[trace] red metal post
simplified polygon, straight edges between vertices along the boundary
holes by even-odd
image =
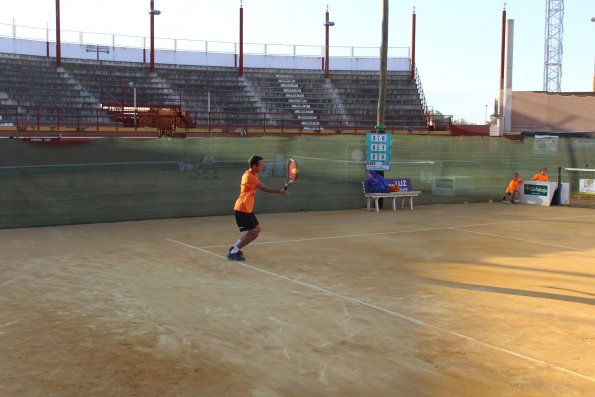
[[[411,66],[411,79],[415,81],[415,71],[416,65],[415,60],[416,38],[416,18],[415,7],[413,8],[412,23],[412,45]]]
[[[502,17],[501,50],[500,80],[499,88],[499,92],[496,112],[498,119],[498,127],[499,133],[502,133],[502,116],[503,112],[504,90],[504,75],[505,67],[506,33],[506,10],[505,5],[502,12]]]
[[[239,76],[243,76],[244,69],[243,66],[243,8],[241,4],[240,7],[240,26],[239,47]]]
[[[500,89],[503,90],[504,86],[504,79],[505,61],[505,57],[506,35],[506,10],[507,9],[503,8],[502,15],[502,22],[501,45],[501,55],[500,78]]]
[[[154,39],[154,0],[150,0],[150,72],[153,73],[154,71],[155,56]]]
[[[56,67],[61,67],[61,53],[60,24],[60,0],[56,0]]]
[[[329,22],[329,15],[328,6],[326,11],[325,18],[325,50],[324,71],[324,78],[328,78],[329,76]]]
[[[48,27],[46,23],[46,57],[50,58],[50,49],[49,26]]]

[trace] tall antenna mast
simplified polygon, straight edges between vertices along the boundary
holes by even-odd
[[[563,26],[564,4],[564,0],[546,0],[545,27],[545,37],[544,78],[543,91],[550,92],[561,92],[562,62],[563,47],[562,43],[563,35]]]

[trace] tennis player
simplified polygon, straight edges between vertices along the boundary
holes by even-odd
[[[246,232],[229,250],[227,257],[229,260],[240,261],[244,261],[245,258],[241,249],[257,238],[261,231],[259,223],[253,211],[255,195],[257,188],[268,193],[275,193],[284,196],[288,194],[287,190],[280,188],[275,188],[269,187],[260,182],[258,175],[264,168],[263,158],[259,156],[253,155],[248,161],[250,168],[244,172],[241,181],[240,194],[235,203],[234,209],[237,224],[239,228],[240,232]]]

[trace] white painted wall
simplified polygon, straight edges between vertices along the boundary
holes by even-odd
[[[163,50],[157,49],[155,53],[155,63],[200,66],[209,66],[232,67],[237,66],[236,54],[215,52]],[[244,54],[244,67],[251,68],[265,68],[322,70],[322,58],[317,56],[263,55],[257,54]],[[0,37],[0,52],[4,53],[43,56],[47,56],[47,43],[43,41]],[[379,58],[371,57],[330,57],[329,66],[331,70],[351,71],[379,71]],[[120,47],[109,46],[109,53],[99,52],[99,60],[126,62],[149,62],[150,54],[149,49]],[[70,58],[92,60],[97,59],[97,52],[88,50],[88,46],[84,44],[63,43],[61,49],[62,58]],[[389,58],[387,66],[389,71],[409,71],[410,58]],[[54,42],[49,43],[49,56],[56,57],[56,47]]]

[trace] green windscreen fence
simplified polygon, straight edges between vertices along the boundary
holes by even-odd
[[[586,168],[566,168],[565,173],[567,174],[570,188],[570,205],[582,207],[595,208],[595,167],[590,169]]]
[[[290,186],[290,196],[282,198],[261,192],[257,193],[255,212],[324,211],[363,208],[365,204],[361,183],[365,178],[365,135],[320,136],[209,137],[190,139],[136,139],[108,138],[74,144],[39,143],[13,139],[0,139],[0,224],[2,228],[232,214],[242,174],[247,168],[247,159],[255,153],[265,158],[266,169],[261,175],[261,181],[270,186],[283,187],[286,177],[285,165],[288,158],[295,158],[300,170],[298,181]],[[562,182],[577,183],[585,180],[566,168],[588,169],[595,158],[595,141],[588,138],[561,138],[543,147],[534,137],[519,142],[500,138],[395,135],[393,139],[391,169],[384,174],[388,178],[410,178],[413,189],[423,191],[415,204],[456,203],[500,200],[513,172],[519,172],[522,178],[529,179],[543,167],[548,167],[551,180],[557,181],[559,168]],[[593,201],[579,198],[588,197],[571,184],[571,205],[594,206]]]

